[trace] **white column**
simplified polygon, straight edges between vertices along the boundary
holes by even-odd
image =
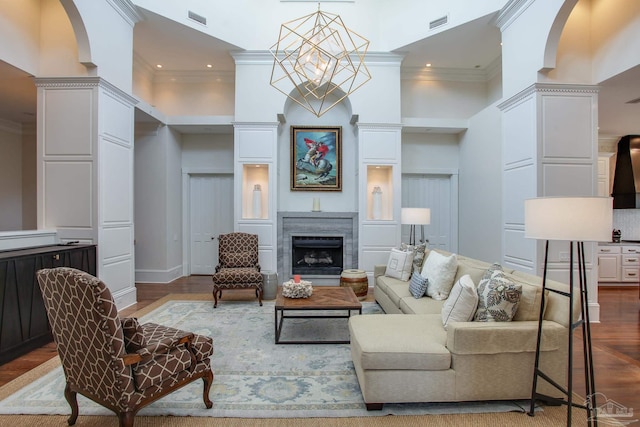
[[[277,198],[278,190],[277,185],[278,163],[277,159],[278,123],[234,123],[234,225],[235,230],[259,235],[259,260],[262,271],[277,271]],[[261,218],[255,218],[253,212],[253,197],[255,184],[261,185]]]
[[[99,77],[37,78],[38,96],[38,150],[37,154],[38,206],[38,229],[57,229],[61,242],[75,241],[98,244],[97,275],[109,286],[119,309],[137,302],[134,275],[133,230],[133,144],[135,99]]]
[[[499,105],[503,115],[503,228],[504,264],[508,267],[538,275],[542,275],[544,243],[524,238],[524,200],[529,198],[553,196],[597,196],[597,89],[594,85],[538,84],[533,85]],[[548,278],[567,283],[569,276],[569,251],[568,242],[554,242],[550,245],[548,269]],[[599,320],[599,306],[597,302],[597,256],[594,244],[585,244],[589,285],[591,320]]]

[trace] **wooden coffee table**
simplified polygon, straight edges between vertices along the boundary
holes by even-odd
[[[287,298],[282,295],[282,288],[279,287],[275,304],[275,344],[342,344],[349,343],[349,340],[343,341],[324,340],[320,341],[304,340],[300,341],[296,340],[281,341],[280,337],[282,330],[284,318],[349,318],[351,315],[351,311],[357,310],[359,314],[362,314],[362,306],[351,287],[336,287],[318,286],[313,288],[313,294],[308,298]],[[337,312],[344,312],[340,314],[332,313],[318,315],[313,313],[322,310]],[[295,314],[285,315],[286,311],[295,311]]]

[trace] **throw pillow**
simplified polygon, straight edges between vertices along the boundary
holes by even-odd
[[[412,245],[405,243],[401,243],[400,250],[414,253],[413,264],[413,271],[420,272],[422,268],[425,257],[426,243],[420,243],[416,245]]]
[[[421,275],[428,279],[427,295],[432,298],[438,300],[446,300],[453,286],[457,268],[457,258],[455,254],[451,254],[449,257],[432,250],[429,254],[422,268]]]
[[[514,283],[508,279],[504,272],[496,270],[490,278],[481,280],[478,286],[478,307],[475,314],[474,320],[486,322],[494,321],[496,322],[511,321],[516,313],[522,292],[522,285]]]
[[[441,314],[445,330],[450,322],[470,322],[474,317],[478,302],[478,294],[474,283],[469,275],[464,275],[455,283],[448,298],[444,303]]]
[[[405,252],[395,248],[394,247],[391,251],[385,273],[386,276],[398,279],[404,281],[408,281],[410,277],[412,266],[413,256],[413,252]]]
[[[498,263],[493,263],[485,272],[482,277],[481,280],[486,280],[490,278],[494,273],[496,271],[504,271],[502,266]]]
[[[428,279],[424,278],[418,271],[414,271],[412,274],[409,288],[410,292],[414,298],[418,299],[424,296],[427,289],[428,283]]]

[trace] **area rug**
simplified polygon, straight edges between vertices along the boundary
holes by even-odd
[[[514,411],[523,412],[528,402],[492,402],[413,404],[386,404],[382,411],[366,411],[352,363],[348,344],[274,345],[274,303],[266,301],[261,308],[257,303],[224,301],[215,310],[211,301],[170,300],[139,319],[143,322],[153,322],[168,325],[213,337],[215,350],[211,362],[215,375],[210,397],[214,404],[212,410],[205,409],[201,398],[202,381],[192,383],[141,410],[138,415],[158,415],[255,418],[342,417],[367,417],[374,416],[505,412]],[[57,366],[0,402],[0,414],[69,414],[69,407],[63,396],[64,377],[58,361],[48,362]],[[286,319],[281,339],[313,338],[318,339],[342,339],[348,336],[346,319]],[[112,412],[79,395],[80,414],[85,415],[106,415]],[[363,315],[382,312],[376,303],[363,303]]]

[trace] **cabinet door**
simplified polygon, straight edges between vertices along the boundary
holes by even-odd
[[[620,281],[620,255],[598,255],[598,280],[601,282],[616,282]]]

